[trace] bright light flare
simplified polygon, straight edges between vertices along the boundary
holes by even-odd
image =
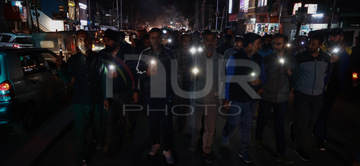
[[[197,51],[195,47],[191,47],[193,48],[190,48],[190,53],[195,54],[196,52]]]
[[[285,59],[284,58],[280,58],[279,61],[282,65],[285,63]]]
[[[172,41],[172,39],[168,39],[168,43],[171,43]]]
[[[196,75],[199,73],[199,69],[196,67],[195,66],[192,70],[192,72],[195,76]]]
[[[251,77],[255,77],[256,75],[255,71],[254,73],[253,71],[250,75]]]
[[[285,46],[290,47],[291,47],[291,44],[289,43]]]
[[[150,63],[151,65],[155,65],[156,63],[156,61],[154,59],[150,61]]]
[[[332,52],[335,53],[337,53],[341,50],[338,48],[334,48]]]
[[[112,71],[116,70],[115,69],[115,66],[113,65],[109,65],[109,69]]]
[[[201,47],[199,47],[198,50],[198,52],[203,52],[203,48]]]
[[[353,73],[352,76],[353,79],[358,79],[358,73]]]

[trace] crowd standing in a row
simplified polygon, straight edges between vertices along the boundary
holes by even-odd
[[[142,104],[148,116],[151,143],[148,154],[153,157],[161,149],[167,163],[171,165],[175,162],[172,155],[173,147],[173,116],[181,131],[190,134],[188,145],[190,153],[196,151],[198,140],[202,139],[203,160],[207,164],[212,164],[214,160],[212,145],[214,138],[216,120],[222,107],[227,110],[226,123],[222,130],[221,144],[227,145],[229,141],[239,141],[240,145],[238,155],[246,163],[252,163],[249,150],[254,112],[258,112],[255,135],[255,146],[259,149],[263,148],[265,126],[270,114],[274,113],[274,130],[277,155],[275,159],[278,163],[293,164],[286,156],[285,121],[290,92],[294,94],[294,106],[295,110],[294,123],[291,123],[290,138],[296,145],[295,151],[303,161],[310,160],[309,154],[311,133],[315,134],[319,150],[325,151],[327,137],[326,130],[328,117],[339,91],[345,89],[350,68],[356,66],[355,60],[359,58],[357,48],[352,51],[342,43],[344,33],[339,29],[330,34],[329,42],[325,43],[325,35],[318,33],[310,35],[307,50],[293,56],[287,45],[289,41],[287,36],[281,34],[260,36],[254,33],[248,33],[241,36],[234,36],[230,29],[226,29],[221,39],[214,33],[210,31],[188,33],[173,32],[164,38],[162,29],[152,28],[149,33],[145,30],[139,30],[137,35],[130,35],[131,44],[125,43],[125,33],[111,30],[105,30],[104,42],[105,48],[98,53],[90,51],[91,40],[87,32],[82,30],[77,31],[76,38],[79,52],[71,57],[65,65],[61,57],[57,58],[58,73],[64,82],[74,82],[74,97],[73,106],[75,113],[74,134],[74,150],[78,155],[78,163],[85,166],[90,156],[87,144],[87,132],[89,127],[93,128],[93,136],[97,149],[102,151],[106,159],[111,159],[120,148],[124,138],[130,138],[136,126],[137,113],[125,110],[132,104]],[[231,133],[239,124],[240,140],[230,139]],[[338,53],[334,51],[335,47],[340,49]]]

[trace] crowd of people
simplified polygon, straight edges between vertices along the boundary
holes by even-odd
[[[254,33],[247,33],[241,36],[234,35],[231,29],[226,29],[220,36],[210,31],[188,33],[183,31],[165,32],[157,27],[148,31],[139,29],[137,34],[131,36],[131,45],[125,41],[125,33],[107,29],[103,38],[105,48],[99,52],[91,51],[91,40],[87,32],[83,30],[76,31],[76,41],[79,52],[64,63],[61,57],[57,57],[57,66],[59,75],[66,83],[73,82],[74,88],[73,106],[75,114],[73,150],[78,154],[78,163],[85,166],[90,156],[87,144],[88,129],[92,126],[92,137],[98,150],[102,150],[105,159],[111,160],[120,149],[124,139],[130,139],[136,126],[137,117],[140,109],[148,115],[151,144],[147,154],[154,157],[160,150],[168,164],[173,164],[173,121],[179,126],[179,130],[190,135],[187,148],[192,152],[199,150],[203,152],[202,159],[207,165],[215,162],[212,150],[217,118],[222,111],[226,112],[226,123],[221,130],[221,143],[225,146],[231,141],[239,141],[238,155],[246,163],[253,163],[249,151],[251,133],[255,132],[255,148],[263,149],[264,131],[269,115],[274,114],[274,129],[276,148],[276,161],[285,164],[295,163],[286,157],[286,139],[285,124],[289,95],[293,94],[295,115],[290,127],[290,139],[296,146],[295,151],[303,161],[310,161],[311,138],[313,133],[320,151],[326,151],[327,130],[327,120],[337,96],[350,82],[348,78],[351,68],[357,65],[349,59],[359,59],[357,48],[351,54],[351,49],[342,43],[344,35],[340,29],[333,31],[327,40],[324,34],[316,33],[309,36],[307,49],[295,55],[288,45],[289,41],[287,36],[280,34],[260,36]],[[231,133],[238,125],[241,136],[239,140],[230,140]],[[252,131],[252,121],[256,119],[256,130]],[[200,138],[203,145],[198,145]],[[360,39],[358,36],[357,45]]]

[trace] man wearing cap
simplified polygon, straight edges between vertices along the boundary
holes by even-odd
[[[256,101],[247,93],[250,91],[256,92],[261,84],[261,80],[258,78],[263,78],[263,73],[255,73],[253,68],[238,64],[245,61],[249,64],[251,60],[253,62],[261,68],[262,64],[262,57],[256,53],[260,50],[261,44],[260,36],[254,33],[248,33],[243,36],[243,44],[244,48],[240,50],[239,53],[229,57],[226,67],[226,71],[225,98],[223,104],[226,109],[229,110],[227,120],[225,125],[223,129],[222,140],[222,144],[228,144],[229,138],[230,135],[237,125],[240,125],[239,131],[240,131],[242,136],[240,142],[240,149],[238,155],[242,158],[245,163],[252,163],[249,154],[249,147],[251,134],[251,130],[252,120],[255,109],[255,105]],[[238,82],[242,80],[237,80],[238,77],[233,76],[251,76],[251,80],[247,81],[248,87],[252,89],[244,89]]]
[[[344,32],[340,29],[334,29],[329,37],[329,41],[325,47],[322,47],[322,51],[329,53],[331,56],[331,63],[329,72],[326,79],[327,83],[325,87],[324,92],[323,104],[316,123],[315,128],[315,136],[317,140],[319,151],[325,151],[325,144],[327,137],[327,133],[326,131],[327,127],[327,123],[328,117],[339,92],[344,92],[345,88],[349,83],[350,74],[349,73],[349,66],[350,60],[351,48],[346,45],[343,41],[344,37]]]
[[[125,104],[130,104],[138,101],[138,95],[136,89],[136,80],[134,77],[133,73],[126,63],[122,59],[124,52],[120,46],[120,40],[121,36],[119,32],[109,29],[105,31],[104,41],[105,48],[99,52],[102,53],[102,58],[108,72],[106,82],[107,93],[106,97],[108,98],[109,102],[109,111],[107,112],[106,131],[106,142],[105,146],[103,150],[106,159],[111,159],[115,153],[120,149],[122,137],[131,135],[133,129],[133,125],[129,119],[129,114],[123,109]]]

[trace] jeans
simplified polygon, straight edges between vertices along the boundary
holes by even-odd
[[[256,108],[256,106],[255,102],[241,103],[236,101],[232,101],[231,106],[229,110],[227,120],[225,125],[223,129],[223,135],[228,137],[237,126],[238,125],[240,125],[239,130],[240,134],[241,132],[240,148],[239,152],[242,154],[244,153],[248,153],[251,135],[251,131],[253,115]]]
[[[172,149],[173,145],[173,126],[172,117],[173,115],[171,109],[172,105],[173,104],[167,100],[169,99],[163,98],[150,98],[150,96],[147,96],[147,102],[148,106],[147,113],[149,117],[150,135],[151,141],[152,139],[152,144],[160,144],[161,130],[162,128],[163,133],[162,133],[164,144],[164,150],[168,151],[168,150]]]
[[[88,128],[91,126],[93,127],[93,136],[96,141],[102,142],[104,138],[104,123],[104,112],[103,105],[101,104],[81,105],[83,104],[74,104],[73,107],[75,112],[74,123],[74,131],[73,135],[74,139],[74,150],[79,156],[82,159],[89,157],[88,155],[87,142],[87,138],[86,140]]]
[[[323,100],[323,104],[318,117],[315,126],[315,136],[318,142],[319,141],[325,141],[327,138],[327,123],[328,117],[332,109],[334,103],[336,99],[338,92],[325,92],[324,95]]]
[[[315,122],[317,119],[322,106],[322,95],[312,96],[304,94],[298,91],[294,91],[294,98],[295,116],[294,131],[296,144],[296,148],[300,150],[306,150],[311,147],[310,146],[309,141],[310,143],[310,135],[312,129],[313,129]]]
[[[288,106],[288,102],[278,103],[274,103],[263,100],[260,100],[259,105],[259,111],[257,120],[256,133],[256,139],[262,140],[263,139],[263,135],[265,128],[267,119],[269,118],[271,111],[272,107],[274,111],[274,128],[276,144],[276,149],[277,153],[284,154],[286,151],[285,130],[285,125],[286,111]]]

